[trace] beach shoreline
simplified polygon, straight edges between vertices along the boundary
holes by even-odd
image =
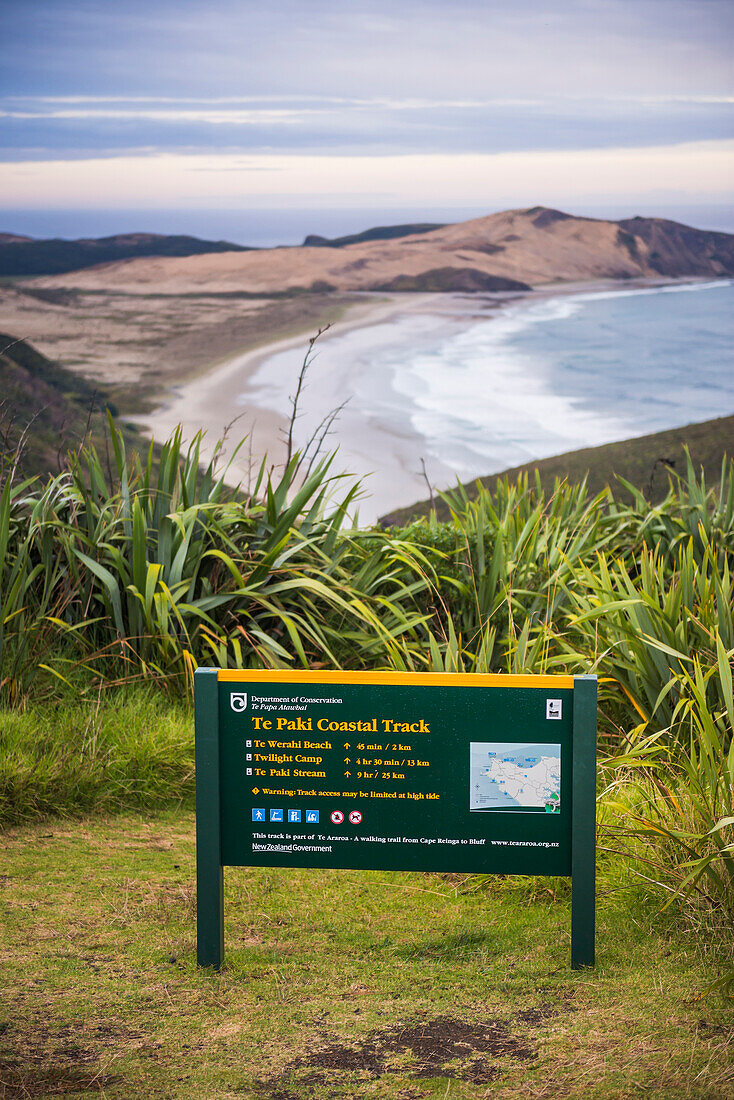
[[[302,363],[312,335],[304,332],[260,345],[200,369],[195,376],[167,389],[165,396],[152,412],[126,418],[157,442],[163,442],[180,424],[184,439],[190,441],[199,431],[203,433],[202,458],[208,461],[218,450],[222,464],[230,463],[228,480],[248,482],[254,467],[267,455],[268,466],[278,466],[285,461],[289,416],[287,412],[279,413],[254,399],[243,407],[238,402],[264,363],[283,352],[298,351]],[[450,317],[463,316],[467,324],[480,317],[487,318],[489,307],[485,296],[469,310],[461,295],[428,293],[394,295],[357,293],[346,314],[332,324],[319,338],[319,349],[350,332],[369,329],[408,316]],[[234,450],[246,436],[246,445],[233,457]],[[293,391],[297,381],[297,366],[292,377]],[[528,295],[514,294],[506,297],[517,300]]]
[[[302,448],[325,414],[350,397],[358,399],[342,411],[337,435],[326,443],[342,442],[332,471],[364,478],[365,498],[360,509],[360,523],[373,522],[380,516],[427,495],[427,489],[443,489],[463,479],[456,454],[444,461],[433,444],[429,417],[421,427],[410,392],[396,384],[399,371],[389,371],[382,362],[386,346],[398,363],[401,350],[446,344],[464,332],[507,313],[507,306],[525,308],[554,299],[634,292],[691,284],[695,280],[643,279],[546,285],[531,292],[508,294],[359,294],[344,316],[321,336],[299,409],[295,442]],[[232,460],[227,480],[247,487],[266,453],[269,467],[283,465],[289,421],[287,409],[310,338],[304,333],[261,345],[225,360],[170,390],[167,399],[150,414],[135,418],[135,424],[161,442],[180,424],[188,441],[199,431],[205,431],[202,454],[206,460],[215,452],[219,439],[226,437],[220,452],[221,463]],[[577,445],[582,447],[591,435],[604,442],[633,435],[624,423],[576,414],[585,434]],[[515,400],[516,410],[532,397],[562,419],[569,409],[547,388],[535,394],[530,387]],[[541,458],[570,449],[561,441],[554,451],[547,440],[534,457]],[[507,382],[532,387],[538,379],[515,377]],[[469,476],[483,476],[494,472],[489,458],[486,467]],[[246,435],[249,439],[233,459],[234,446]],[[515,465],[520,458],[495,467]],[[509,384],[502,398],[508,401]]]

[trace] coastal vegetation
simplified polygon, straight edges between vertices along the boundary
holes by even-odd
[[[28,342],[0,332],[0,375],[2,379],[2,398],[0,402],[0,445],[5,458],[3,466],[5,476],[12,469],[16,477],[52,472],[57,473],[64,469],[67,452],[80,449],[85,440],[93,441],[102,451],[105,446],[107,420],[105,410],[116,412],[117,408],[106,389],[49,360]],[[128,444],[134,444],[137,433],[128,425],[119,428]]]
[[[359,529],[349,522],[359,502],[359,485],[332,473],[330,459],[293,457],[283,470],[259,465],[246,487],[231,489],[216,461],[200,463],[200,438],[184,449],[179,431],[157,452],[132,452],[110,415],[105,449],[86,443],[54,477],[22,477],[14,453],[5,454],[0,475],[0,820],[6,831],[9,938],[27,973],[94,1023],[86,1044],[100,1062],[94,1074],[66,1055],[61,1033],[38,1030],[20,993],[23,1047],[39,1056],[4,1063],[15,1095],[100,1092],[113,1095],[230,1095],[232,1082],[251,1097],[356,1095],[376,1082],[374,1095],[479,1097],[499,1073],[507,1096],[526,1094],[544,1073],[560,1087],[582,1069],[589,1096],[629,1096],[616,1056],[636,1061],[640,1092],[661,1097],[725,1096],[732,1079],[726,1006],[734,962],[734,605],[734,463],[724,458],[713,486],[692,462],[664,473],[668,490],[656,505],[630,481],[601,489],[523,475],[441,495],[441,507],[398,527]],[[354,875],[293,872],[286,888],[275,872],[233,870],[235,935],[228,972],[206,984],[193,965],[192,826],[193,775],[192,674],[198,664],[221,666],[598,673],[601,970],[568,980],[557,925],[568,914],[565,882],[450,876]],[[52,899],[48,928],[57,942],[65,922],[76,931],[61,954],[38,955],[20,914],[22,882]],[[241,1035],[254,1050],[264,1039],[278,1033],[266,1066],[241,1058]],[[206,1061],[181,1070],[179,1044],[199,1043]],[[454,1011],[457,995],[482,1024],[470,1034]],[[381,1018],[386,1001],[413,1027],[398,1033]],[[32,861],[32,849],[52,842],[56,869]],[[476,991],[477,967],[503,1004]],[[159,1068],[140,1053],[140,1041],[159,1050]],[[596,1028],[618,1036],[610,1049],[595,1042]],[[308,1042],[317,1014],[323,1034],[318,1049]],[[15,1017],[0,1024],[20,1043]],[[248,1005],[233,1011],[244,981]],[[156,975],[140,988],[151,957]],[[160,1031],[160,1011],[174,1030]],[[543,978],[542,1004],[532,993]],[[455,1060],[473,1049],[471,1064]]]
[[[690,463],[682,474],[670,474],[667,496],[654,508],[630,482],[591,495],[586,486],[557,481],[550,491],[526,475],[468,495],[461,488],[442,497],[450,519],[430,515],[399,528],[354,530],[347,519],[358,503],[359,486],[331,473],[328,457],[305,469],[297,453],[278,474],[261,463],[246,493],[227,488],[226,471],[200,464],[200,438],[184,452],[179,431],[155,454],[129,453],[110,416],[109,454],[102,457],[92,443],[69,457],[68,468],[55,477],[19,480],[8,457],[0,497],[0,687],[4,706],[19,713],[64,697],[93,701],[110,688],[145,684],[180,700],[190,699],[193,671],[199,663],[238,668],[378,668],[488,672],[596,672],[600,678],[600,731],[607,825],[650,849],[650,878],[683,909],[705,910],[731,923],[734,913],[732,663],[734,656],[734,468],[725,458],[716,489]],[[62,721],[34,746],[29,726],[4,756],[0,813],[6,821],[22,820],[45,807],[65,811],[67,783],[54,784],[58,805],[49,807],[49,793],[32,794],[69,739]],[[180,750],[182,775],[190,773],[190,753]]]

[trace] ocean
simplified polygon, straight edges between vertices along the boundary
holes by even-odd
[[[441,487],[570,450],[628,438],[734,413],[734,280],[595,291],[515,301],[480,319],[413,313],[388,322],[350,330],[324,342],[312,367],[296,440],[302,445],[329,410],[349,398],[330,443],[339,446],[341,466],[359,475],[373,472],[368,484],[375,498],[368,511],[377,514],[426,495],[421,458],[433,486]],[[240,400],[285,412],[302,354],[290,351],[271,356],[263,362]]]
[[[394,385],[410,401],[413,426],[463,479],[578,447],[638,436],[734,412],[734,283],[730,282],[583,294],[510,307],[493,319],[474,326],[444,342],[433,354],[416,356],[395,368]]]

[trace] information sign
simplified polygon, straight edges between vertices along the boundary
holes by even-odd
[[[219,967],[223,954],[223,865],[558,875],[572,876],[572,966],[594,965],[594,919],[596,677],[395,673],[275,672],[198,669],[196,675],[198,962]]]

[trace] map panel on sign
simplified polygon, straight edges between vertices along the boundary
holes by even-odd
[[[561,787],[561,745],[544,743],[516,743],[470,742],[470,811],[507,810],[556,813],[560,811]]]

